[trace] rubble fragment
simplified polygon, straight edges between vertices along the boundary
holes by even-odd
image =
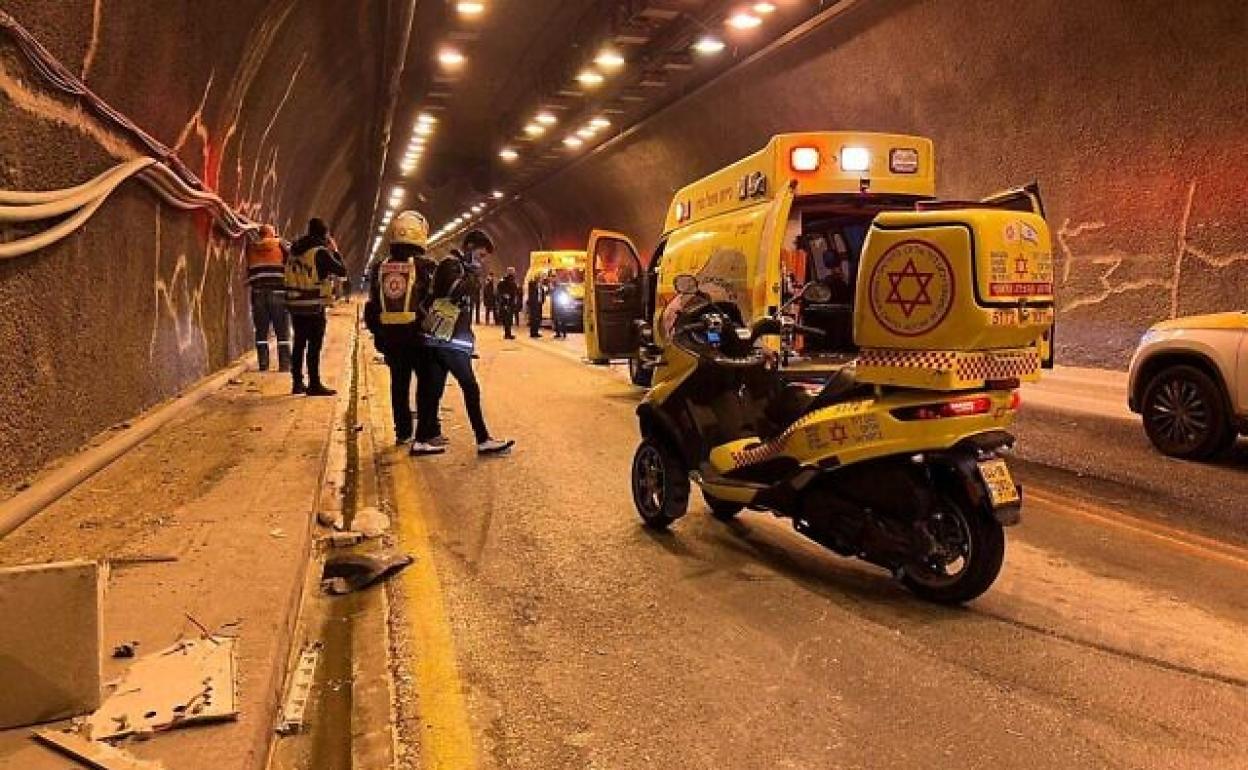
[[[44,730],[33,733],[32,737],[46,746],[88,767],[97,770],[165,770],[164,764],[159,761],[142,761],[125,751],[106,744],[89,740],[76,733],[65,731]]]
[[[305,645],[301,651],[299,660],[291,676],[290,685],[285,698],[276,731],[282,735],[291,735],[299,732],[304,728],[306,707],[309,700],[322,647],[320,641]]]
[[[392,577],[413,563],[416,559],[406,554],[361,554],[350,553],[335,555],[326,560],[322,574],[322,586],[326,593],[337,595],[355,592]]]
[[[368,538],[380,537],[390,529],[391,521],[379,508],[369,506],[357,511],[352,521],[353,528]]]

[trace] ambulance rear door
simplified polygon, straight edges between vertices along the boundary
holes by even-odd
[[[596,363],[633,357],[638,346],[635,329],[636,322],[643,319],[644,309],[643,272],[638,252],[630,239],[619,233],[595,230],[591,234],[587,250],[587,267],[585,281],[584,323],[588,358]]]

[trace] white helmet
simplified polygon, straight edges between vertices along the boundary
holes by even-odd
[[[428,243],[429,229],[428,222],[424,216],[415,211],[408,210],[398,214],[391,225],[389,233],[389,244],[403,244],[420,247],[422,249],[426,248]]]

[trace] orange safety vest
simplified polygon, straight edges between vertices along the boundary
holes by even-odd
[[[246,252],[249,284],[270,284],[276,287],[281,285],[284,281],[285,272],[284,265],[284,254],[280,239],[271,237],[249,244]]]

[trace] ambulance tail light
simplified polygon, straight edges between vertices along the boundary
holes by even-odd
[[[806,146],[795,147],[791,150],[790,159],[791,169],[795,172],[811,172],[818,171],[821,166],[822,161],[821,154],[818,148]]]
[[[842,171],[849,172],[865,172],[869,171],[871,158],[869,149],[862,147],[854,147],[843,147],[840,152],[840,164]]]
[[[897,174],[914,174],[918,172],[919,166],[919,153],[917,149],[909,148],[895,148],[890,151],[890,172]]]
[[[992,399],[988,396],[977,396],[943,403],[928,404],[892,410],[891,414],[900,421],[930,420],[972,416],[986,414],[992,411]]]

